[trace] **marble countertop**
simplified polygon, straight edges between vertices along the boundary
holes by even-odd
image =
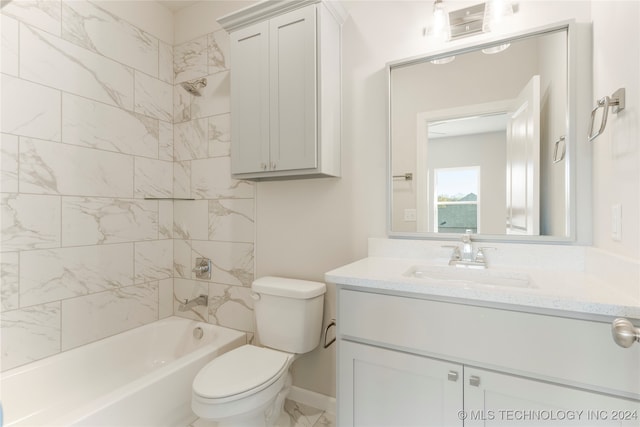
[[[457,268],[438,264],[430,264],[423,259],[376,257],[369,257],[330,271],[325,274],[325,281],[365,291],[382,292],[429,299],[430,298],[455,302],[570,317],[600,320],[615,317],[625,317],[633,319],[640,319],[640,297],[625,294],[593,276],[577,271],[566,271],[538,269],[516,270],[511,271],[503,268],[493,268],[479,271],[480,275],[492,274],[501,277],[528,278],[529,287],[498,286],[459,281],[452,281],[417,278],[406,274],[414,266],[424,266],[439,271],[444,271],[448,268]]]

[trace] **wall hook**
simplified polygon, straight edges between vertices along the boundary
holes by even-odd
[[[619,88],[610,97],[606,96],[597,101],[596,107],[592,110],[590,123],[589,136],[589,141],[592,141],[602,134],[606,126],[607,122],[609,107],[612,106],[612,112],[616,114],[625,108],[625,88]],[[596,113],[599,108],[603,108],[602,119],[599,129],[594,135],[593,131]]]

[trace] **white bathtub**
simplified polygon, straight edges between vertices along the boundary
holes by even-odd
[[[33,363],[4,372],[0,381],[4,426],[186,426],[196,418],[190,407],[193,378],[206,363],[219,355],[245,343],[245,334],[222,327],[175,317],[170,317]],[[201,339],[194,338],[193,329],[200,326],[205,333]]]

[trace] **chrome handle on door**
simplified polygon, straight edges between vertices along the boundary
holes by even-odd
[[[628,348],[636,342],[640,342],[640,328],[634,326],[629,320],[622,318],[617,318],[613,321],[611,329],[613,338],[616,343],[621,347]]]
[[[455,382],[457,381],[459,376],[458,372],[454,371],[449,371],[448,374],[448,380],[451,381]]]

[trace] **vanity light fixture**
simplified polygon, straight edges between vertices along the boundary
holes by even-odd
[[[512,3],[507,0],[488,0],[485,4],[482,32],[488,32],[497,30],[508,18],[512,17],[514,12]]]
[[[451,30],[449,18],[449,14],[446,9],[444,5],[443,0],[435,0],[433,7],[433,20],[430,33],[433,37],[445,42],[450,40],[451,36]]]
[[[492,0],[454,11],[447,12],[442,0],[435,0],[433,7],[433,21],[428,33],[432,37],[444,42],[483,33],[499,30],[504,22],[514,14],[514,4],[508,0]],[[509,42],[483,49],[483,53],[492,54],[503,51],[509,47]],[[451,62],[454,56],[430,61],[439,64]]]
[[[431,36],[443,42],[449,41],[451,37],[451,27],[448,13],[443,3],[443,0],[435,0],[433,7],[433,21],[429,32]],[[455,56],[449,56],[447,57],[439,58],[431,60],[430,62],[437,65],[446,64],[452,62],[455,58]]]
[[[483,20],[483,25],[482,29],[484,33],[499,29],[508,18],[512,17],[514,12],[512,2],[505,0],[490,0],[486,2]],[[501,52],[507,49],[511,45],[509,43],[502,44],[483,49],[482,52],[486,54],[493,54]]]

